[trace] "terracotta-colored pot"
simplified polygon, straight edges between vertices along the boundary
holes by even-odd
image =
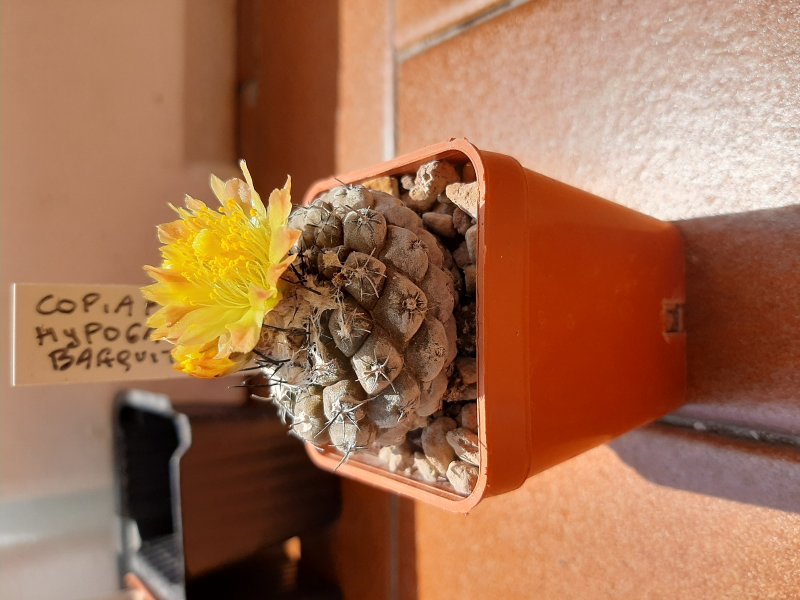
[[[480,191],[477,279],[478,414],[481,451],[479,480],[467,498],[352,460],[338,467],[339,474],[456,512],[467,512],[483,498],[516,489],[529,477],[667,413],[684,403],[686,378],[685,345],[682,312],[685,299],[684,260],[681,239],[676,227],[523,168],[513,157],[480,150],[464,139],[453,139],[373,167],[318,182],[306,193],[305,204],[340,181],[353,183],[385,175],[415,172],[418,166],[435,158],[474,164]],[[308,453],[318,466],[333,471],[339,464],[341,455],[307,446]]]

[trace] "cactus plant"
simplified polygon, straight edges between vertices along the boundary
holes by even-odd
[[[411,188],[402,197],[361,185],[341,185],[319,196],[307,207],[295,207],[288,224],[303,232],[291,252],[296,257],[283,279],[289,284],[280,305],[266,316],[256,351],[273,386],[271,397],[292,424],[293,434],[317,446],[332,445],[341,451],[344,461],[359,449],[399,446],[409,431],[426,427],[431,416],[441,409],[458,351],[458,329],[454,310],[466,285],[451,252],[458,235],[452,225],[452,214],[457,208],[445,195],[446,186],[462,181],[455,167],[446,161],[435,161],[422,166],[414,179],[408,178],[403,182]],[[451,239],[431,232],[442,229],[441,220],[450,220]],[[380,181],[385,189],[398,189],[397,180]],[[434,215],[441,216],[437,226],[428,226]]]
[[[175,209],[182,219],[159,227],[164,262],[160,268],[145,267],[156,283],[143,290],[146,296],[164,307],[149,320],[155,337],[173,342],[176,368],[198,377],[216,377],[240,369],[253,358],[267,380],[268,393],[256,396],[275,402],[294,435],[315,446],[337,448],[344,462],[358,450],[366,450],[387,468],[432,483],[447,483],[464,494],[477,476],[477,452],[462,452],[463,438],[444,435],[456,426],[475,433],[477,428],[459,416],[477,396],[475,369],[475,261],[477,186],[470,163],[460,166],[437,160],[424,164],[413,174],[333,187],[303,207],[289,208],[290,183],[273,192],[265,209],[243,161],[246,182],[235,179],[224,182],[212,176],[211,185],[222,205],[218,215],[199,201],[188,197],[186,209]]]

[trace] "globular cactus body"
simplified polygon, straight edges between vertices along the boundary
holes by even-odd
[[[344,185],[331,189],[305,207],[296,207],[288,223],[303,232],[293,250],[297,258],[284,277],[287,283],[280,310],[267,314],[258,353],[270,362],[263,370],[274,385],[273,398],[293,422],[292,431],[299,437],[318,446],[333,445],[347,457],[358,448],[401,447],[407,432],[425,426],[442,407],[459,344],[456,314],[464,278],[447,245],[455,249],[458,239],[452,215],[457,210],[444,196],[445,187],[459,180],[451,164],[438,161],[423,166],[403,199],[358,185]],[[434,465],[442,478],[448,465],[441,459]],[[406,448],[407,460],[394,462],[412,468],[412,452]]]

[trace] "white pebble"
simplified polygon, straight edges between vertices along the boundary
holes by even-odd
[[[431,463],[441,475],[445,474],[448,466],[455,456],[455,452],[447,441],[446,436],[447,432],[456,428],[457,424],[454,420],[448,417],[440,417],[431,423],[428,427],[423,430],[421,438],[422,445],[425,455]]]
[[[446,188],[446,194],[453,204],[475,219],[478,217],[478,197],[479,193],[477,181],[469,183],[455,183],[449,184]]]
[[[461,461],[453,461],[448,467],[446,473],[447,479],[453,486],[456,492],[463,495],[468,495],[474,489],[478,476],[478,467],[466,463]]]
[[[420,212],[424,212],[430,209],[440,193],[444,192],[447,185],[457,181],[459,177],[452,164],[446,161],[433,161],[423,165],[418,169],[413,186],[410,190],[406,203],[410,208]]]
[[[396,445],[394,446],[387,446],[380,449],[378,456],[382,463],[393,473],[406,468],[412,465],[413,459],[410,451],[405,445]]]
[[[447,432],[446,439],[457,455],[460,459],[475,466],[479,466],[479,446],[477,434],[463,428],[457,428]]]
[[[438,477],[437,470],[424,454],[416,452],[413,459],[413,468],[423,481],[430,483],[436,482]]]

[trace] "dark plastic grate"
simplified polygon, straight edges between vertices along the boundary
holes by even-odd
[[[172,584],[180,584],[183,579],[182,557],[179,547],[176,533],[142,542],[139,552],[140,558]]]

